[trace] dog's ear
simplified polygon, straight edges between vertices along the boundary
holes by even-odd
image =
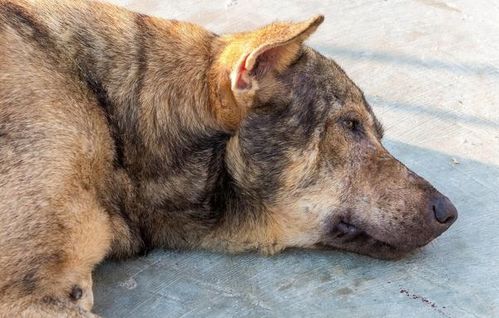
[[[235,129],[255,100],[256,95],[261,93],[261,88],[265,86],[271,86],[272,82],[268,75],[281,72],[294,62],[300,52],[303,43],[317,28],[325,18],[321,15],[300,23],[273,23],[255,31],[242,33],[222,37],[223,44],[214,66],[216,77],[211,79],[216,82],[216,89],[213,93],[216,97],[214,112],[219,122],[229,129]]]

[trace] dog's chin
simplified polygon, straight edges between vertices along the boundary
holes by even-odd
[[[396,245],[388,243],[375,237],[359,227],[355,225],[341,221],[334,225],[324,238],[317,246],[320,248],[328,248],[339,249],[364,255],[379,259],[388,260],[397,260],[402,258],[417,248],[404,245]]]

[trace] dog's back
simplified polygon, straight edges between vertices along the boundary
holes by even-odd
[[[124,170],[124,160],[131,166],[142,165],[146,154],[138,152],[134,138],[137,134],[137,105],[154,97],[159,87],[166,87],[164,98],[184,106],[195,104],[204,109],[206,100],[193,99],[185,84],[189,82],[204,92],[206,86],[195,72],[208,66],[210,33],[192,24],[151,18],[106,4],[81,0],[72,1],[0,0],[0,248],[0,316],[32,316],[61,313],[66,316],[89,315],[93,303],[91,273],[93,267],[107,255],[126,256],[139,252],[144,244],[136,228],[132,229],[133,216],[123,216],[124,196],[131,196],[130,181]],[[183,107],[178,120],[193,123],[192,107]],[[158,109],[144,109],[142,116],[157,116]],[[164,73],[147,72],[146,62]],[[143,118],[146,128],[156,119]],[[162,224],[155,227],[159,231],[170,225]],[[177,93],[184,90],[186,101]],[[166,148],[163,158],[171,156]],[[169,222],[183,222],[168,218]]]

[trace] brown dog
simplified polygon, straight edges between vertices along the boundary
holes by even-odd
[[[251,32],[219,36],[190,23],[148,17],[104,4],[84,1],[0,0],[0,317],[37,316],[89,317],[93,301],[91,277],[92,268],[106,257],[125,258],[155,248],[202,248],[234,252],[250,250],[273,253],[288,247],[334,247],[382,258],[397,258],[437,237],[452,224],[458,214],[449,200],[391,156],[381,145],[382,129],[360,91],[335,63],[302,44],[323,21],[322,15],[302,23],[275,23]]]

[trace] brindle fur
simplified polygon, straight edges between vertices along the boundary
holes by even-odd
[[[301,43],[323,22],[321,16],[302,23],[276,23],[252,32],[219,36],[190,23],[160,19],[130,12],[110,5],[79,0],[0,0],[0,317],[37,316],[92,317],[91,271],[104,258],[125,258],[157,248],[199,248],[235,252],[257,249],[268,254],[290,247],[330,246],[383,258],[395,258],[430,241],[445,229],[434,226],[422,211],[436,190],[393,158],[381,145],[382,129],[360,91],[335,63]],[[349,241],[340,239],[336,227],[340,221],[356,224],[364,230],[359,239]],[[233,82],[240,64],[248,68],[241,82]]]

